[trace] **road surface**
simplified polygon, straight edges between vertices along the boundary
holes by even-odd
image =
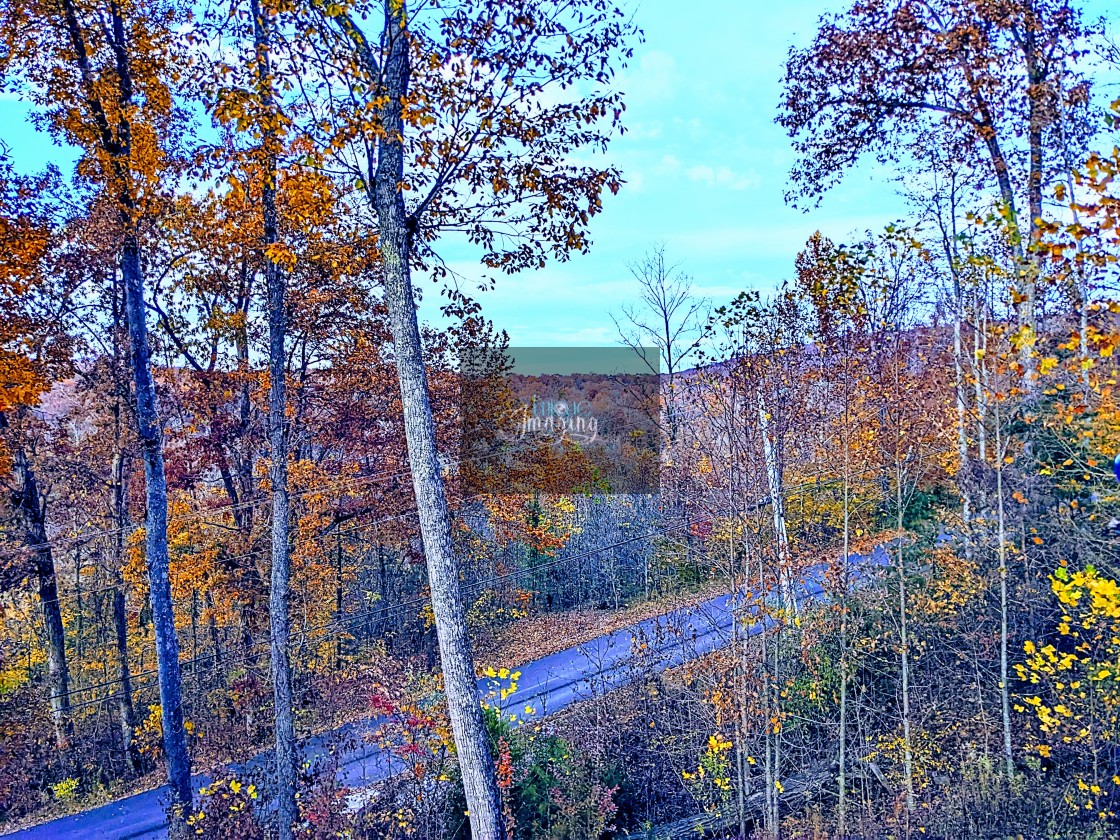
[[[559,711],[569,704],[614,690],[644,674],[664,670],[705,655],[728,644],[736,610],[736,595],[725,595],[663,615],[545,657],[521,667],[516,690],[500,703],[506,714],[517,714],[519,723]],[[164,807],[166,787],[138,794],[93,809],[3,836],[11,840],[162,840],[167,837]],[[349,787],[360,788],[385,778],[390,772],[389,754],[370,743],[348,752],[339,769],[340,779]],[[369,718],[311,740],[305,749],[313,754],[341,736],[347,741],[362,742],[361,733],[375,730],[383,718]],[[874,568],[890,562],[885,547],[880,545],[868,555],[851,555],[852,579],[866,578]],[[800,603],[822,598],[824,564],[808,569],[795,594]],[[233,770],[246,770],[271,760],[272,752],[265,752]],[[757,635],[770,625],[770,618],[752,622],[746,629],[747,635]],[[483,696],[495,690],[495,680],[483,679],[478,682]],[[208,776],[195,777],[195,790],[209,784]],[[645,644],[636,658],[634,649]]]

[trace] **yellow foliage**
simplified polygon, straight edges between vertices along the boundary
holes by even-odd
[[[1058,643],[1041,644],[1029,639],[1024,644],[1025,661],[1014,666],[1020,678],[1031,685],[1033,693],[1022,697],[1015,710],[1032,716],[1037,742],[1031,748],[1044,757],[1061,747],[1071,751],[1069,758],[1078,766],[1077,788],[1081,795],[1070,799],[1073,807],[1112,815],[1101,807],[1100,787],[1096,781],[1105,775],[1107,745],[1117,743],[1120,733],[1120,584],[1089,566],[1085,570],[1071,572],[1061,566],[1051,578],[1051,589],[1065,612],[1057,623],[1057,632],[1063,639]]]
[[[705,749],[701,754],[695,771],[682,771],[682,778],[688,783],[694,794],[707,809],[714,809],[726,800],[732,788],[730,755],[733,744],[717,731],[709,736]]]
[[[976,563],[959,556],[948,546],[940,546],[932,551],[931,568],[933,572],[926,587],[916,590],[913,595],[911,603],[914,614],[931,619],[950,621],[966,606],[985,591],[985,583]]]

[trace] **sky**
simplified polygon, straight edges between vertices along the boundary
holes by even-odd
[[[664,0],[645,0],[635,7],[635,20],[646,36],[617,82],[627,95],[626,134],[614,141],[608,158],[623,171],[626,184],[617,196],[606,196],[603,213],[591,223],[591,252],[538,271],[500,278],[496,290],[480,294],[484,312],[519,345],[605,345],[619,341],[612,315],[637,296],[637,285],[628,267],[655,243],[664,243],[669,261],[691,276],[697,294],[723,304],[745,289],[772,289],[791,274],[795,256],[815,229],[842,241],[851,233],[883,226],[906,212],[886,173],[880,178],[868,167],[848,179],[815,210],[806,214],[784,204],[785,181],[794,158],[785,130],[773,122],[780,99],[783,64],[789,45],[809,43],[821,11],[838,6],[817,0],[708,0],[701,7]],[[464,260],[455,265],[468,278],[473,268]]]
[[[787,178],[794,156],[784,129],[773,122],[780,100],[783,63],[789,47],[810,42],[820,13],[846,7],[844,0],[708,0],[700,7],[669,0],[639,0],[631,8],[646,37],[617,81],[627,95],[627,132],[613,143],[607,159],[623,171],[626,184],[617,196],[606,195],[603,213],[591,222],[591,252],[541,270],[500,278],[495,290],[477,293],[485,314],[509,334],[513,346],[600,346],[618,343],[618,333],[611,316],[636,297],[637,285],[628,267],[655,243],[664,243],[669,261],[692,277],[695,293],[720,305],[744,290],[770,290],[792,275],[794,257],[815,230],[842,242],[903,217],[907,212],[888,171],[878,171],[873,162],[861,164],[811,212],[801,212],[783,201]],[[51,160],[65,169],[75,158],[72,150],[60,149],[27,124],[28,109],[12,98],[0,98],[0,138],[12,149],[19,168],[33,171]],[[453,246],[443,253],[471,291],[482,273],[475,254]],[[438,297],[429,286],[421,314],[434,318]],[[1102,7],[1107,0],[1085,4]]]

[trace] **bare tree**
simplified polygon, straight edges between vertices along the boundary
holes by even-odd
[[[692,278],[681,270],[680,266],[667,261],[665,244],[659,243],[653,245],[641,259],[629,265],[629,270],[638,284],[638,306],[623,305],[620,317],[612,316],[621,340],[636,351],[649,365],[653,362],[640,350],[644,347],[656,347],[663,364],[663,371],[651,369],[651,373],[658,374],[664,372],[666,388],[665,411],[665,427],[671,444],[676,441],[680,425],[680,416],[675,402],[678,374],[696,360],[704,335],[704,326],[708,319],[709,302],[694,295]]]

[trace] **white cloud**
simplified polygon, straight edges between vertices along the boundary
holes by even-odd
[[[628,104],[647,104],[666,101],[674,97],[677,89],[678,69],[676,59],[669,53],[654,49],[641,55],[636,62],[618,76],[617,87],[625,93]]]
[[[681,174],[691,182],[702,184],[708,187],[739,191],[759,187],[761,179],[755,171],[739,172],[727,166],[712,166],[705,164],[695,164],[686,168],[680,159],[674,155],[667,153],[656,163],[654,170],[658,175],[675,176]],[[632,167],[627,174],[634,175],[635,171]]]
[[[558,326],[549,330],[534,329],[523,331],[510,329],[511,345],[538,346],[613,346],[619,343],[618,331],[613,325],[585,326],[581,327],[574,324],[569,328]]]
[[[725,166],[715,168],[705,165],[696,165],[689,168],[686,173],[687,177],[692,181],[704,184],[711,188],[719,187],[738,191],[757,187],[760,182],[759,176],[753,171],[744,173],[736,172]]]
[[[626,121],[625,123],[627,139],[632,142],[644,140],[659,140],[663,137],[664,129],[663,124],[659,122],[637,121],[632,122]]]
[[[662,158],[658,166],[659,170],[666,172],[675,172],[680,170],[681,164],[680,160],[672,154],[665,154]]]
[[[624,171],[623,178],[627,189],[635,191],[641,191],[645,183],[645,174],[638,170]]]
[[[826,236],[843,241],[855,231],[880,228],[893,218],[885,214],[847,216],[842,219],[827,219],[797,215],[792,221],[722,226],[680,231],[667,236],[669,247],[679,249],[682,254],[702,254],[723,259],[744,258],[756,259],[768,255],[789,255],[789,269],[792,269],[792,257],[802,249],[810,236],[819,228]]]
[[[683,134],[689,139],[694,140],[698,140],[702,139],[708,135],[708,128],[703,121],[698,117],[692,117],[686,120],[676,116],[673,120],[674,127],[678,134]]]

